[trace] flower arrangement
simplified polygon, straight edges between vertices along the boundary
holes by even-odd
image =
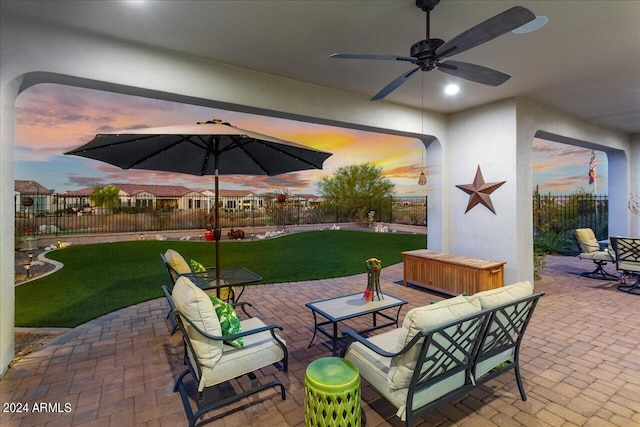
[[[366,301],[380,300],[384,298],[380,288],[380,273],[382,268],[382,264],[380,260],[376,258],[370,258],[366,260],[368,282],[367,287],[364,292],[363,297]]]

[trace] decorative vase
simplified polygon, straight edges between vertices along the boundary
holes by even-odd
[[[367,301],[371,300],[372,301],[385,299],[381,291],[380,284],[381,261],[375,258],[371,258],[366,261],[367,267],[367,277],[368,281],[364,296]]]

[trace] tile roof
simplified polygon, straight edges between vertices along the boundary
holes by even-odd
[[[250,195],[256,195],[254,192],[246,190],[229,190],[219,189],[219,196],[224,197],[242,197]],[[206,189],[204,190],[199,190],[202,192],[207,191],[211,193],[211,194],[215,194],[215,191],[212,189]]]
[[[191,193],[199,193],[199,191],[193,190],[183,186],[150,185],[114,183],[112,185],[118,188],[125,193],[129,195],[136,195],[145,192],[158,197],[181,197]],[[84,196],[88,196],[94,188],[86,188],[78,190],[64,192],[67,195]]]
[[[29,180],[14,180],[14,190],[22,194],[52,194],[53,191],[45,187],[39,183],[35,181]]]
[[[181,197],[191,193],[199,193],[203,194],[207,192],[214,195],[214,189],[192,189],[182,186],[160,185],[126,184],[120,182],[112,184],[128,195],[134,195],[145,192],[157,197]],[[253,196],[257,197],[274,196],[276,193],[261,193],[259,194],[249,190],[231,190],[219,189],[219,197],[240,197]],[[65,191],[64,194],[70,196],[89,196],[94,187],[90,187],[77,190]],[[303,199],[316,199],[321,196],[310,194],[291,194],[288,196]]]

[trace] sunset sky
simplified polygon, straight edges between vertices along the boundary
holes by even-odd
[[[32,180],[58,192],[114,183],[130,183],[183,185],[195,189],[213,188],[213,178],[149,171],[125,171],[101,162],[61,154],[89,141],[98,133],[108,133],[131,128],[164,126],[216,119],[226,121],[236,126],[334,153],[324,164],[324,169],[291,173],[273,177],[221,176],[221,188],[262,192],[273,190],[288,190],[291,194],[308,193],[318,194],[317,182],[321,176],[331,176],[337,167],[371,161],[381,166],[386,177],[394,183],[396,195],[424,195],[429,189],[417,185],[422,159],[421,143],[415,139],[265,117],[138,97],[50,84],[33,86],[19,96],[16,102],[15,179]],[[591,193],[594,186],[589,186],[587,175],[591,151],[536,139],[532,162],[534,181],[543,193],[569,194],[579,189]],[[597,161],[597,192],[606,195],[606,155],[596,151]]]

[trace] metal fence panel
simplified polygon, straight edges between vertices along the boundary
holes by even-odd
[[[90,233],[110,233],[205,229],[213,224],[213,201],[197,200],[187,198],[161,201],[152,197],[138,197],[115,209],[106,209],[92,206],[86,197],[69,196],[55,193],[52,197],[51,210],[16,208],[15,236],[42,235],[64,235]],[[249,197],[224,197],[220,202],[220,223],[223,228],[240,228],[266,226],[281,228],[292,225],[313,224],[328,224],[340,222],[356,222],[366,226],[378,222],[417,225],[427,227],[427,200],[425,196],[381,198],[352,198],[333,200],[295,196],[288,196],[280,201],[273,195],[258,197],[252,195]]]
[[[570,195],[547,195],[533,194],[533,219],[535,235],[549,231],[560,234],[578,228],[591,228],[599,240],[608,239],[608,195],[580,194]]]
[[[154,231],[204,229],[213,222],[212,203],[206,206],[202,200],[183,200],[173,203],[160,203],[152,198],[138,198],[129,205],[110,210],[92,207],[87,198],[70,197],[63,194],[53,194],[50,212],[35,206],[28,208],[17,206],[15,227],[16,236],[39,235],[57,235],[91,233],[144,232]],[[427,226],[427,196],[379,198],[345,198],[338,200],[292,196],[288,196],[281,202],[272,195],[261,197],[251,196],[251,200],[241,197],[225,197],[220,203],[220,222],[222,227],[242,228],[264,226],[279,228],[295,225],[353,222],[368,226],[378,222]],[[592,228],[600,240],[608,237],[608,197],[604,195],[578,194],[572,195],[533,195],[533,214],[534,234],[549,231],[560,233],[577,228]],[[186,206],[186,209],[177,209],[176,206]]]

